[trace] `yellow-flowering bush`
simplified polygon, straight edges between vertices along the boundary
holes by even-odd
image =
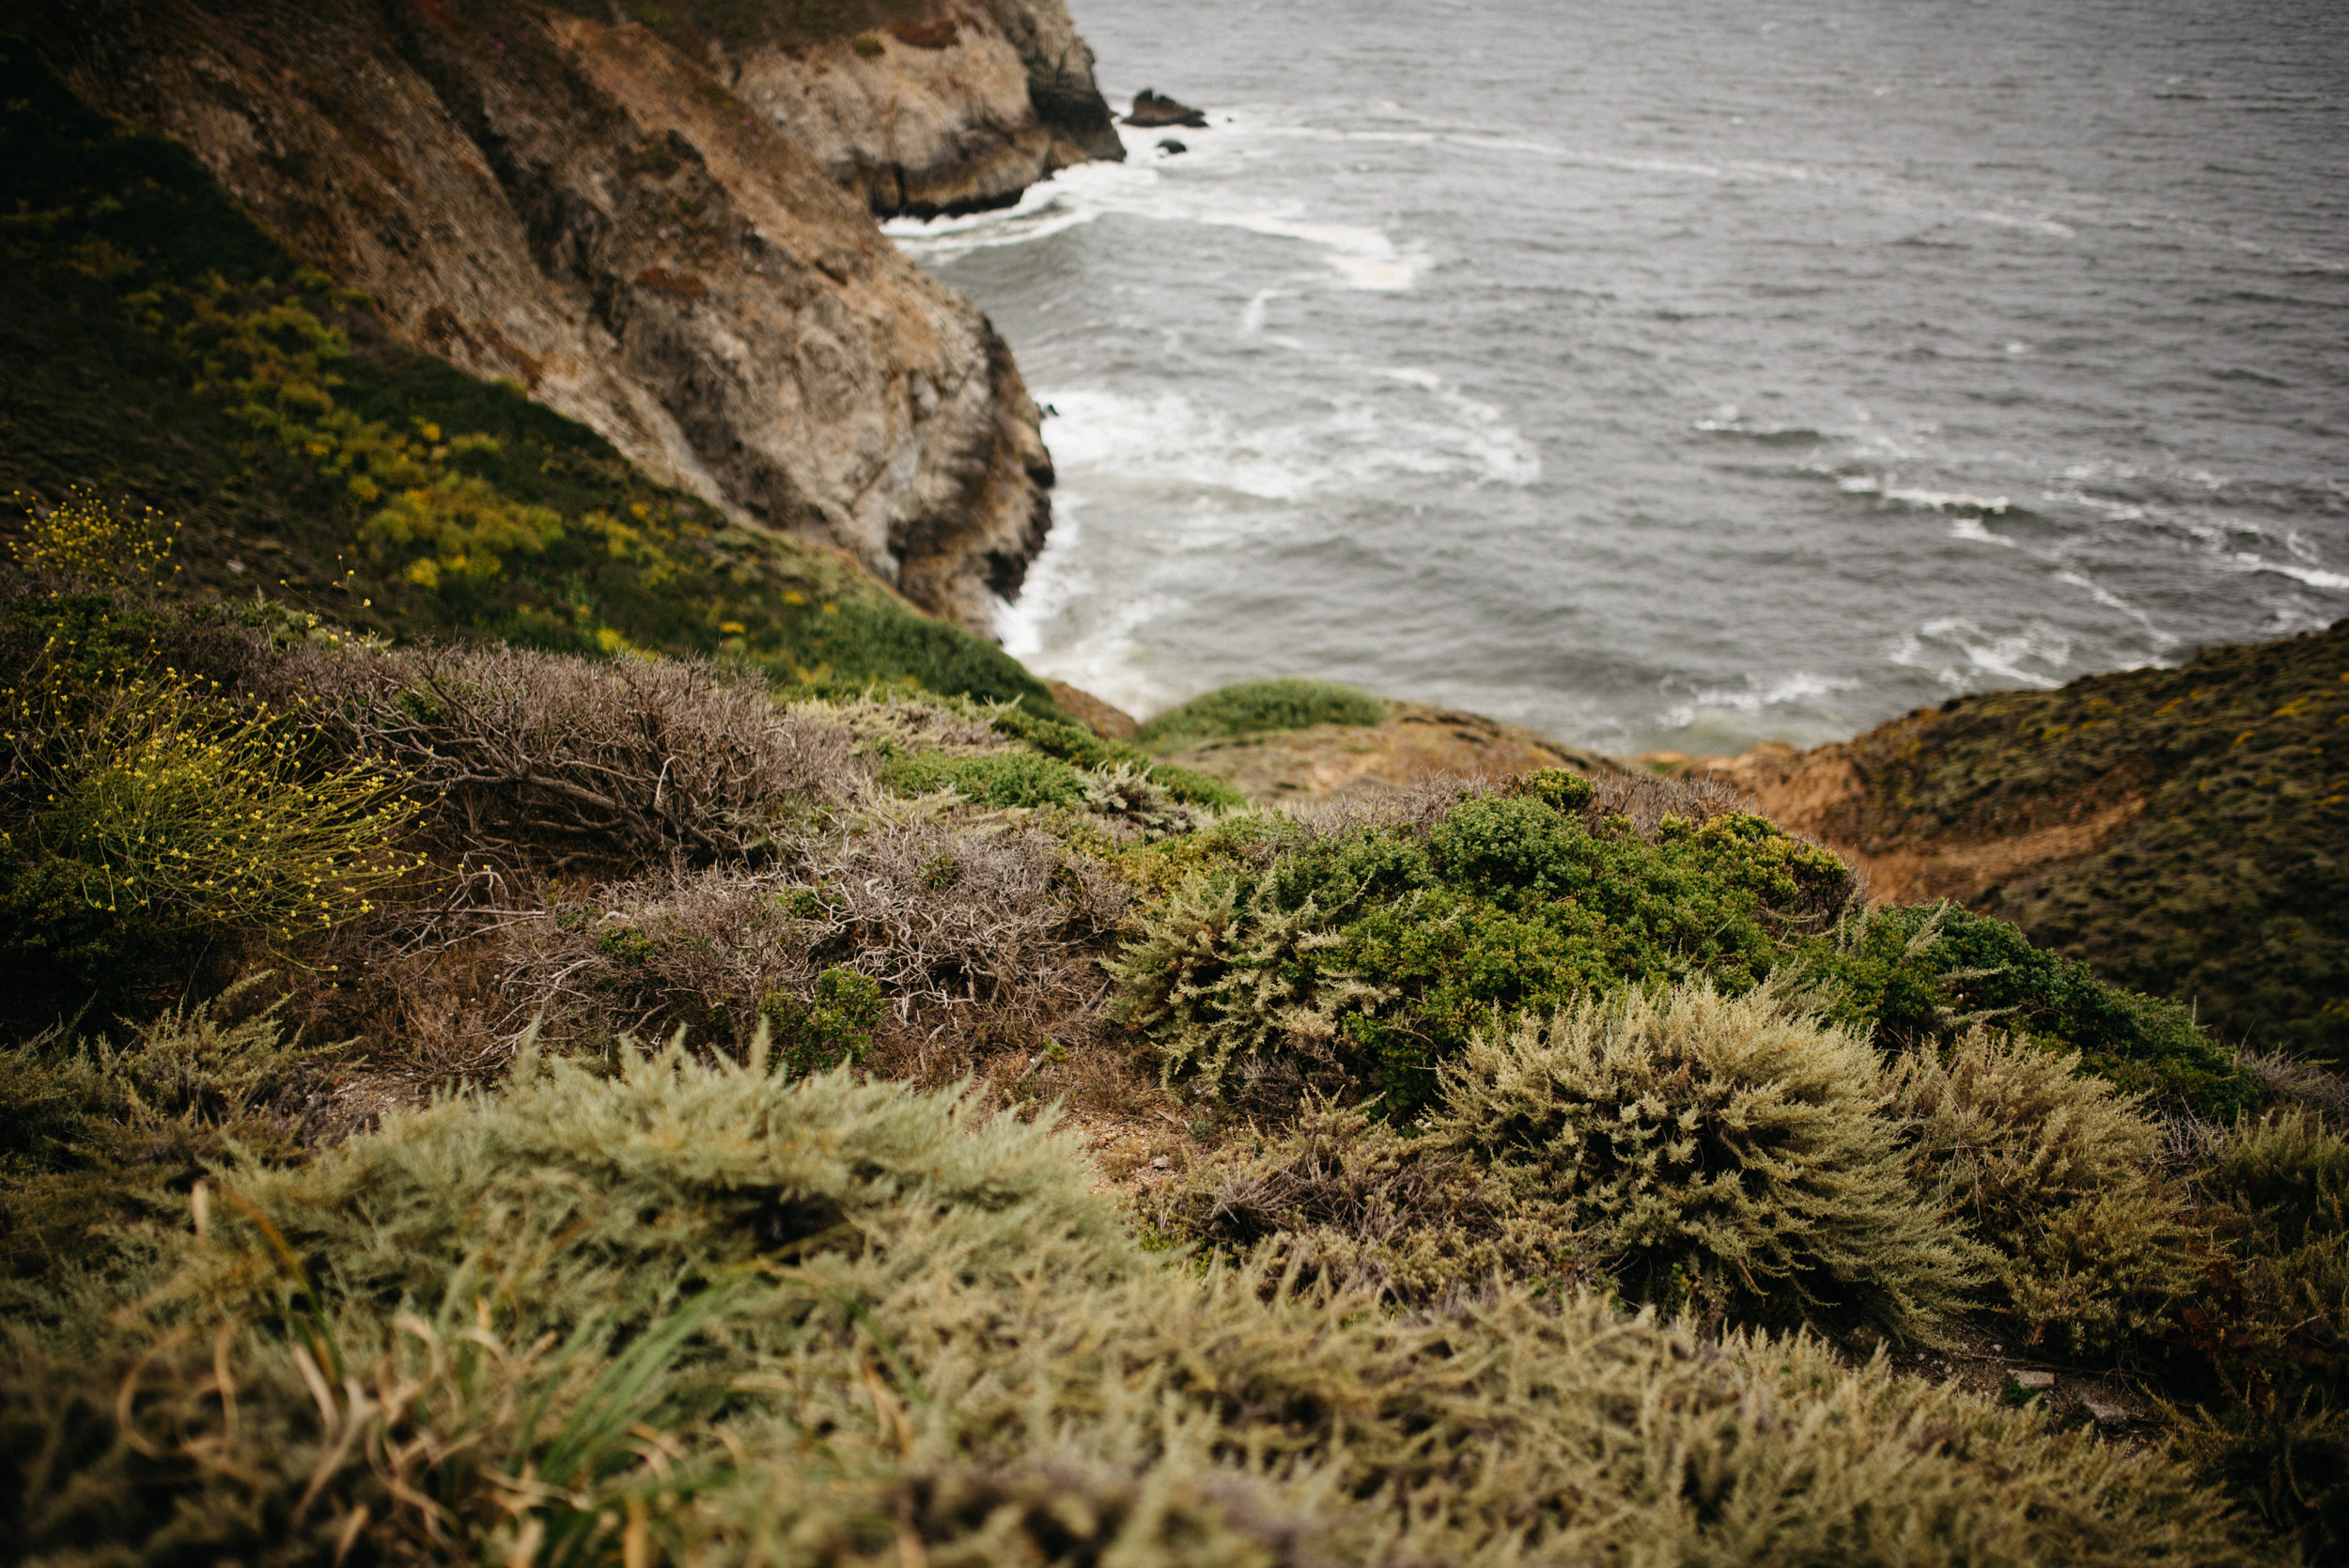
[[[76,488],[44,516],[26,505],[24,530],[9,546],[17,564],[29,569],[106,584],[148,584],[164,574],[177,527],[148,507],[135,511],[110,504],[94,491]]]
[[[398,843],[418,806],[400,792],[404,777],[370,761],[319,767],[291,720],[264,706],[232,706],[168,673],[105,688],[10,693],[8,777],[21,815],[0,831],[0,903],[8,917],[8,942],[86,980],[127,983],[143,961],[166,960],[227,927],[287,939],[369,911],[375,893],[422,862]]]

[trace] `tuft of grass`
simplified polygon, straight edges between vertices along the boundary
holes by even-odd
[[[1326,681],[1290,677],[1240,683],[1212,691],[1151,719],[1137,733],[1136,743],[1155,753],[1178,752],[1206,740],[1265,731],[1296,730],[1325,724],[1369,726],[1383,722],[1388,708],[1384,700],[1360,690]]]

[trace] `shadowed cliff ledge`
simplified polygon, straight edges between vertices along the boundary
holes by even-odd
[[[924,608],[988,634],[991,595],[1015,592],[1048,527],[1050,470],[1034,409],[1005,346],[970,303],[915,271],[814,157],[647,25],[616,25],[508,0],[261,2],[221,16],[175,0],[101,1],[46,14],[11,3],[0,14],[46,48],[90,103],[179,137],[257,219],[339,280],[370,291],[394,333],[480,377],[512,379],[537,399],[593,427],[653,476],[703,495],[735,518],[837,544]]]

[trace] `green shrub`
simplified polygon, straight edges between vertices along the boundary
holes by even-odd
[[[2164,1331],[2177,1305],[2200,1292],[2205,1270],[2195,1234],[2158,1177],[2161,1132],[2107,1080],[2080,1072],[2077,1057],[1975,1029],[1942,1052],[1913,1051],[1894,1069],[1895,1107],[1911,1126],[1913,1176],[1921,1189],[1943,1191],[1987,1249],[2000,1296],[1996,1309],[2017,1319],[2020,1342],[2077,1356],[2123,1347]]]
[[[525,1065],[501,1094],[448,1100],[284,1173],[230,1175],[172,1286],[119,1320],[102,1350],[68,1354],[17,1332],[0,1364],[0,1526],[28,1561],[320,1560],[343,1545],[371,1560],[998,1562],[1664,1561],[1918,1565],[2244,1563],[2217,1502],[2165,1462],[1875,1366],[1854,1370],[1812,1339],[1700,1335],[1576,1293],[1542,1302],[1506,1286],[1429,1319],[1381,1312],[1365,1296],[1281,1291],[1258,1272],[1191,1268],[1141,1252],[1080,1161],[1041,1128],[972,1114],[967,1102],[826,1075],[787,1082],[753,1065],[704,1067],[672,1056],[623,1058],[616,1078],[561,1064]]]
[[[129,1032],[120,1045],[53,1029],[18,1045],[0,1047],[0,1278],[36,1281],[104,1257],[110,1245],[104,1230],[174,1208],[170,1192],[237,1150],[251,1161],[284,1161],[301,1153],[300,1118],[292,1106],[298,1091],[315,1081],[336,1049],[305,1045],[280,1023],[274,1006],[240,1018],[241,999],[258,979],[233,986],[221,999],[168,1013]]]
[[[2179,1313],[2186,1342],[2228,1402],[2322,1413],[2349,1402],[2349,1226],[2343,1223],[2343,1196],[2349,1188],[2349,1144],[2311,1115],[2271,1114],[2257,1121],[2245,1120],[2226,1136],[2197,1173],[2203,1202],[2200,1218],[2212,1228],[2227,1254],[2212,1265],[2210,1288]],[[2336,1506],[2349,1508],[2349,1489]]]
[[[1419,829],[1363,825],[1326,837],[1301,832],[1267,839],[1278,854],[1208,865],[1143,911],[1139,935],[1116,966],[1119,1016],[1157,1042],[1171,1073],[1198,1073],[1201,1093],[1216,1094],[1235,1060],[1285,1053],[1332,1088],[1381,1094],[1391,1113],[1409,1114],[1432,1094],[1436,1063],[1457,1051],[1493,1009],[1551,1011],[1588,992],[1706,974],[1732,990],[1750,987],[1781,959],[1778,937],[1837,911],[1851,884],[1843,863],[1752,815],[1665,816],[1650,839],[1615,815],[1592,819],[1533,793],[1461,798]]]
[[[762,1015],[771,1022],[775,1048],[781,1054],[780,1067],[792,1076],[853,1064],[870,1049],[872,1032],[880,1019],[884,1005],[881,990],[871,979],[837,966],[826,969],[817,978],[812,996],[804,1004],[782,991],[769,993]]]
[[[879,782],[905,795],[922,795],[950,789],[975,804],[995,808],[1077,807],[1084,801],[1083,776],[1070,764],[1032,751],[1010,750],[975,755],[952,755],[932,751],[890,759],[879,771]]]
[[[1578,1003],[1546,1019],[1526,1017],[1479,1032],[1462,1056],[1442,1069],[1444,1103],[1435,1122],[1438,1143],[1485,1157],[1517,1190],[1567,1203],[1592,1231],[1595,1255],[1634,1300],[1703,1303],[1744,1321],[1869,1322],[1905,1338],[1928,1338],[1979,1281],[1971,1250],[1936,1196],[1912,1182],[1874,1051],[1862,1034],[1821,1025],[1771,987],[1731,999],[1703,984]]]
[[[1900,1048],[1946,1042],[1975,1022],[1988,1023],[2059,1051],[2077,1052],[2081,1067],[2129,1092],[2148,1094],[2164,1106],[2229,1118],[2263,1097],[2257,1080],[2173,1002],[2131,992],[2099,980],[2086,965],[2033,947],[2014,925],[1941,904],[1886,909],[1852,916],[1835,932],[1806,944],[1804,970],[1840,995],[1838,1017],[1873,1021],[1889,1044]]]
[[[1371,726],[1384,722],[1388,706],[1384,700],[1356,689],[1320,680],[1282,678],[1243,683],[1220,689],[1153,718],[1137,732],[1136,743],[1158,753],[1180,751],[1206,740],[1257,732],[1302,729],[1323,724]]]
[[[1135,745],[1105,739],[1080,725],[1034,715],[1022,704],[998,708],[990,717],[994,729],[1034,750],[1090,770],[1109,770],[1123,765],[1140,772],[1178,800],[1213,809],[1238,809],[1246,803],[1239,792],[1220,779],[1152,760],[1148,753]]]

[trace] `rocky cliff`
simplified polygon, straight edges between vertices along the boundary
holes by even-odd
[[[747,40],[739,70],[717,40],[701,40],[701,59],[641,23],[614,23],[507,0],[271,0],[218,14],[175,0],[104,0],[48,14],[11,5],[8,23],[36,36],[88,102],[183,140],[226,191],[299,254],[373,297],[392,333],[483,378],[512,380],[537,400],[595,428],[648,474],[715,502],[736,520],[835,543],[926,609],[984,630],[991,594],[1015,591],[1049,524],[1050,467],[1034,405],[1004,346],[976,309],[907,263],[813,152],[712,77],[707,60],[748,83],[754,63],[774,58],[814,70],[821,51],[782,34]],[[1023,48],[1089,80],[1089,62],[1060,8],[1001,4],[957,15],[948,47],[881,42],[881,55],[984,57],[972,80],[990,83]],[[1038,170],[1076,147],[1032,112],[1028,141],[1046,135]],[[887,111],[877,76],[861,108],[835,99],[836,123]],[[973,178],[999,191],[1012,175],[1000,160]]]
[[[730,48],[712,42],[713,71],[740,97],[807,148],[836,181],[860,195],[878,215],[934,216],[1005,205],[1055,170],[1093,159],[1122,160],[1125,151],[1093,78],[1093,57],[1059,0],[976,0],[967,5],[926,5],[868,30],[811,36],[770,31]]]

